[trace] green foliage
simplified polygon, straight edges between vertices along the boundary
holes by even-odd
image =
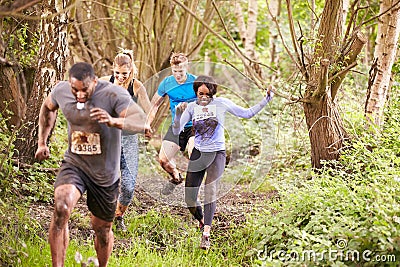
[[[27,201],[38,201],[51,202],[53,194],[53,185],[57,168],[68,143],[66,132],[66,121],[61,113],[54,129],[50,147],[51,151],[51,158],[41,163],[34,163],[32,166],[20,164],[15,158],[18,153],[14,148],[13,141],[14,143],[18,130],[14,127],[8,129],[6,122],[10,117],[2,117],[10,113],[7,109],[0,114],[0,149],[2,152],[0,155],[0,197],[3,199],[13,198],[16,196],[23,198]]]
[[[201,234],[197,229],[195,224],[188,218],[182,219],[170,214],[170,209],[163,212],[150,210],[147,214],[137,215],[127,220],[129,227],[127,233],[116,234],[116,241],[114,251],[110,259],[109,266],[247,266],[251,266],[251,258],[246,256],[246,252],[254,245],[255,235],[254,227],[250,224],[237,225],[233,224],[228,229],[216,230],[212,237],[213,248],[207,253],[198,248]],[[14,217],[5,219],[1,230],[3,234],[2,243],[0,247],[0,263],[4,266],[47,266],[51,261],[50,249],[47,243],[45,230],[36,221],[31,219],[23,210],[19,210]],[[78,260],[80,258],[82,262],[87,262],[89,258],[93,258],[96,254],[93,244],[93,234],[83,235],[78,239],[72,237],[67,251],[65,266],[81,266]],[[71,224],[75,224],[83,232],[87,231],[88,223],[77,222],[73,217]]]
[[[13,194],[19,185],[18,179],[16,179],[17,175],[20,173],[18,168],[14,167],[12,158],[14,154],[14,147],[13,143],[15,140],[17,132],[15,128],[9,129],[6,123],[10,118],[11,113],[7,109],[7,104],[5,109],[0,115],[0,152],[1,150],[0,159],[0,196],[3,200],[7,195]]]
[[[400,256],[400,220],[398,216],[400,212],[400,188],[398,184],[400,180],[400,142],[398,138],[400,134],[400,103],[395,94],[386,113],[386,124],[379,135],[372,135],[362,129],[362,123],[358,128],[354,128],[353,140],[348,144],[349,148],[344,151],[339,161],[334,164],[330,163],[318,173],[312,174],[312,179],[300,179],[300,183],[294,183],[283,186],[276,182],[276,187],[279,191],[280,199],[270,204],[270,209],[276,212],[274,216],[266,216],[259,220],[259,244],[250,254],[258,259],[260,264],[292,265],[323,266],[380,266],[384,263],[389,266],[396,266],[395,260]]]
[[[27,23],[21,23],[14,28],[12,33],[2,32],[3,40],[7,41],[8,53],[13,60],[17,60],[21,67],[30,67],[35,64],[39,48],[39,36],[38,32],[32,32],[32,26]],[[11,20],[5,19],[3,23],[8,23],[12,24]]]
[[[0,218],[2,222],[0,226],[0,231],[2,234],[2,241],[0,245],[0,266],[46,266],[46,264],[32,264],[41,260],[41,257],[37,257],[37,255],[49,254],[49,251],[42,251],[45,243],[47,234],[38,221],[32,218],[32,214],[29,214],[29,209],[20,205],[14,205],[5,206],[3,204],[1,208]],[[25,262],[29,262],[29,264],[24,264]]]

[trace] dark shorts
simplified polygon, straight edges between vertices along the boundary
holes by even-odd
[[[119,192],[119,180],[112,185],[107,187],[103,187],[99,186],[92,181],[88,175],[74,165],[63,161],[56,179],[54,186],[55,187],[65,184],[71,184],[76,186],[76,187],[82,194],[87,190],[87,205],[90,212],[95,216],[105,221],[112,222],[114,218]]]
[[[180,146],[180,150],[183,151],[185,151],[188,141],[190,137],[194,136],[194,134],[192,130],[192,127],[185,127],[183,131],[179,135],[174,135],[172,130],[172,126],[171,125],[168,129],[168,130],[163,139],[164,140],[170,141]]]

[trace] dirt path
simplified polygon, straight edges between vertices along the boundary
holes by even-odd
[[[239,224],[245,222],[247,214],[258,211],[257,209],[265,208],[265,204],[269,198],[276,197],[276,192],[266,193],[256,193],[247,191],[237,185],[228,192],[217,201],[217,209],[214,220],[214,225],[220,229],[228,228],[231,223]],[[157,199],[140,185],[136,185],[134,200],[129,209],[137,214],[144,214],[151,210],[164,212],[167,204],[172,215],[185,217],[189,214],[188,210],[177,201],[178,205],[173,205],[164,199]],[[38,221],[43,227],[46,233],[47,233],[51,219],[53,208],[51,204],[36,203],[30,207],[30,216]],[[79,238],[86,239],[94,234],[89,224],[78,219],[71,219],[69,225],[71,238]],[[82,214],[89,213],[86,204],[85,196],[78,203],[74,211]],[[183,190],[183,184],[182,188],[178,188],[170,198],[172,199],[179,194],[180,190]]]

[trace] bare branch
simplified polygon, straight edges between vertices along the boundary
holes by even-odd
[[[279,92],[275,90],[273,90],[274,94],[278,96],[286,99],[292,102],[293,103],[301,102],[302,100],[298,98],[293,97]],[[226,60],[222,60],[229,65],[242,75],[242,76],[251,81],[254,82],[253,79],[252,79],[246,75],[235,66]],[[264,88],[260,88],[264,90],[266,89]]]
[[[237,45],[233,38],[229,33],[228,37],[231,42],[231,43],[227,41],[227,40],[214,30],[206,23],[199,17],[178,0],[173,0],[174,2],[183,8],[187,12],[190,14],[221,41],[226,45],[241,59],[245,66],[246,70],[250,71],[249,75],[250,74],[251,74],[254,81],[259,88],[262,89],[265,87],[254,75],[254,73],[251,73],[251,69],[250,66],[245,62],[252,62],[257,63],[252,60],[245,55],[243,53]],[[213,3],[215,9],[216,9],[217,13],[221,20],[223,22],[222,18],[220,13],[214,1],[211,2]],[[223,24],[225,30],[228,34],[228,31],[225,24],[223,23]]]
[[[331,91],[331,95],[332,99],[335,99],[335,97],[340,86],[345,76],[348,72],[353,66],[352,65],[353,61],[356,65],[357,56],[360,54],[363,47],[367,41],[366,36],[360,32],[357,32],[353,37],[351,43],[351,44],[347,51],[341,52],[343,53],[341,57],[339,58],[337,62],[342,62],[343,66],[347,67],[339,72],[341,73],[337,75],[335,74],[335,79],[336,80],[332,79]]]
[[[221,22],[226,34],[227,34],[229,39],[233,44],[235,48],[236,49],[232,49],[242,59],[243,63],[245,63],[245,61],[243,61],[243,58],[250,62],[251,63],[258,64],[268,68],[269,69],[275,72],[276,72],[276,70],[267,65],[257,62],[250,58],[242,52],[242,51],[238,46],[227,28],[227,27],[218,8],[215,4],[215,1],[212,1],[213,4],[215,9],[216,9],[218,16]]]
[[[11,16],[18,13],[19,12],[32,6],[42,1],[38,0],[32,0],[34,1],[26,0],[17,0],[8,8],[4,6],[1,6],[0,9],[0,15],[3,16]]]
[[[362,26],[369,23],[369,22],[373,21],[382,16],[393,9],[399,4],[400,4],[400,0],[398,0],[398,1],[385,11],[369,19],[361,24],[360,26]]]
[[[298,62],[301,62],[300,55],[298,51],[298,45],[296,39],[294,26],[293,17],[292,8],[290,0],[286,0],[287,6],[288,16],[289,26],[292,42],[293,47],[297,58]],[[302,70],[302,73],[306,72],[304,71],[306,70]]]
[[[346,73],[351,69],[357,65],[357,62],[353,62],[345,68],[341,70],[341,71],[337,73],[333,76],[328,79],[328,83],[330,83],[340,76],[344,74],[345,73]]]
[[[351,29],[351,25],[354,23],[356,15],[357,14],[359,9],[356,9],[355,11],[355,7],[360,0],[355,0],[357,1],[354,1],[350,8],[351,12],[351,13],[348,25],[345,32],[343,40],[348,40],[348,37]]]
[[[305,77],[306,77],[306,73],[304,71],[303,73],[303,69],[299,64],[299,63],[295,58],[289,49],[284,39],[279,25],[276,18],[272,13],[269,7],[268,3],[267,2],[267,7],[273,22],[275,23],[279,35],[286,52],[294,63],[295,63],[296,67],[300,70]]]
[[[36,16],[34,16],[23,14],[18,13],[13,10],[11,11],[7,11],[5,12],[0,9],[0,17],[11,16],[11,17],[20,18],[27,20],[33,21],[36,20],[48,19],[52,19],[56,17],[60,14],[62,13],[66,13],[74,7],[77,3],[74,1],[70,1],[69,5],[57,13],[51,13],[43,15],[43,14]],[[41,2],[40,0],[34,0],[32,4],[32,6],[30,2],[28,7],[33,6],[33,3],[35,4]]]

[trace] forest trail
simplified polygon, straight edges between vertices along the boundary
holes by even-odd
[[[217,209],[213,223],[214,227],[222,230],[229,227],[230,223],[240,224],[245,222],[247,214],[257,212],[257,209],[264,209],[268,200],[277,196],[277,192],[260,193],[245,191],[241,186],[237,185],[228,192],[217,201]],[[168,210],[170,214],[185,219],[190,216],[189,211],[184,207],[180,205],[172,205],[151,196],[138,184],[135,190],[135,195],[126,216],[139,216],[145,214],[151,210],[162,213]],[[93,235],[93,231],[88,223],[81,219],[90,214],[86,205],[86,195],[83,195],[72,213],[79,213],[84,216],[73,216],[69,223],[70,235],[70,239],[80,239],[84,240]],[[47,234],[50,223],[53,210],[52,204],[47,203],[34,203],[30,208],[30,216],[38,221]],[[116,238],[115,245],[118,246],[125,240]],[[178,195],[175,191],[171,196]],[[47,238],[45,235],[43,238]]]

